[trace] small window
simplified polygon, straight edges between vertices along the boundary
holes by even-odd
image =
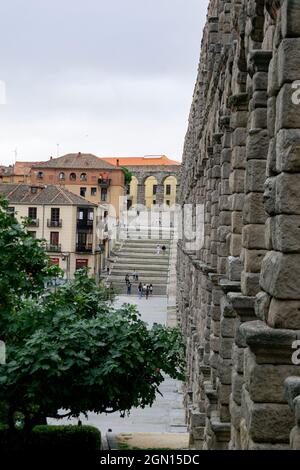
[[[72,181],[76,181],[76,174],[75,173],[71,173],[70,176],[70,180]]]
[[[30,235],[33,239],[36,239],[36,236],[37,232],[35,231],[29,231],[27,232],[29,236]]]
[[[88,259],[76,259],[76,270],[82,269],[88,267]]]
[[[168,184],[166,186],[166,195],[171,195],[171,186],[172,185]]]
[[[153,205],[156,205],[156,200],[153,200]]]
[[[38,219],[37,218],[37,208],[35,207],[29,207],[28,210],[28,215],[29,219],[34,220]]]
[[[80,180],[83,181],[87,181],[87,174],[86,173],[82,173],[80,176]]]
[[[93,187],[91,189],[91,196],[96,196],[97,194],[97,188]]]
[[[102,188],[101,191],[101,200],[102,202],[106,202],[107,200],[108,193],[107,188]]]
[[[59,179],[60,181],[64,181],[65,179],[65,173],[64,172],[60,172],[59,175]]]
[[[7,213],[12,216],[16,215],[15,214],[15,207],[8,207],[7,209]]]
[[[169,206],[170,206],[170,200],[166,200],[166,205]]]
[[[51,208],[51,222],[59,222],[60,216],[60,209],[58,208]]]
[[[153,195],[157,195],[157,185],[153,185]]]
[[[80,190],[80,196],[84,198],[85,198],[86,194],[86,188],[85,187],[81,187]]]
[[[43,179],[44,175],[42,171],[39,171],[37,174],[37,178],[39,179]]]
[[[88,220],[93,221],[94,219],[94,211],[92,210],[91,209],[88,213]]]
[[[50,244],[53,246],[58,246],[59,244],[59,232],[51,232],[50,235]]]

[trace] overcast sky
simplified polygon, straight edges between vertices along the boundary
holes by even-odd
[[[0,164],[12,164],[16,148],[18,160],[46,160],[52,155],[74,152],[90,152],[100,156],[142,156],[148,154],[165,154],[177,160],[181,160],[183,144],[198,64],[202,31],[205,22],[208,0],[9,0],[0,4],[0,79],[6,83],[6,104],[0,106]]]

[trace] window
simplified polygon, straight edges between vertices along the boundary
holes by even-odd
[[[171,186],[172,185],[168,184],[166,186],[166,195],[171,195]]]
[[[166,200],[167,207],[168,206],[170,206],[170,200]]]
[[[88,260],[86,259],[76,259],[76,270],[81,269],[88,267]]]
[[[88,213],[88,220],[93,221],[94,219],[94,211],[92,210],[91,209]]]
[[[87,174],[86,173],[82,173],[80,176],[80,180],[83,181],[87,181]]]
[[[85,187],[81,187],[80,190],[80,196],[85,198],[86,194],[86,188]]]
[[[50,258],[50,264],[55,266],[59,266],[60,262],[59,258]]]
[[[58,208],[51,208],[51,222],[56,223],[58,223],[60,219],[60,209]]]
[[[53,246],[58,246],[59,244],[59,232],[51,232],[50,235],[50,244]]]
[[[156,200],[153,200],[153,205],[156,205]]]
[[[97,194],[97,188],[93,187],[91,189],[91,196],[96,196]]]
[[[28,210],[28,215],[29,219],[34,220],[38,219],[37,218],[37,208],[35,207],[29,207]]]
[[[33,239],[36,239],[36,233],[38,232],[34,231],[29,231],[27,232],[29,236],[30,235]]]
[[[156,195],[157,193],[157,188],[158,186],[157,185],[153,185],[153,195]]]
[[[15,207],[8,207],[7,209],[7,213],[12,216],[16,215],[15,214]]]
[[[65,174],[66,173],[63,172],[59,173],[59,179],[60,181],[64,181],[65,179]]]
[[[102,188],[101,191],[101,200],[102,202],[106,202],[107,200],[108,193],[107,188]]]
[[[44,175],[42,171],[39,171],[37,174],[37,179],[43,179]]]
[[[76,181],[76,174],[75,173],[71,173],[69,178],[70,178],[71,181]]]

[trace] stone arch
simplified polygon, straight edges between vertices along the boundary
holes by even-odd
[[[164,204],[170,207],[176,204],[177,192],[178,178],[174,175],[168,175],[163,179],[164,193]]]
[[[139,182],[136,176],[132,176],[132,179],[130,185],[130,189],[129,194],[131,202],[131,206],[136,206],[138,201],[138,186]]]

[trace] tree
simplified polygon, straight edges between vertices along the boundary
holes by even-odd
[[[47,417],[61,418],[60,410],[64,410],[63,416],[77,417],[82,413],[94,412],[98,413],[119,411],[123,415],[133,407],[144,407],[152,404],[164,378],[163,372],[176,379],[184,379],[184,349],[180,332],[157,324],[150,330],[141,319],[135,307],[127,305],[115,310],[107,301],[107,290],[102,286],[97,286],[94,279],[88,277],[87,271],[78,272],[74,281],[53,291],[42,290],[41,282],[47,275],[45,271],[45,255],[40,254],[40,246],[37,242],[34,247],[40,257],[40,266],[32,273],[30,261],[23,252],[23,269],[15,274],[16,282],[12,290],[10,301],[10,312],[12,316],[9,321],[1,323],[7,343],[7,363],[0,367],[0,401],[7,402],[10,428],[14,428],[16,412],[24,418],[24,429],[30,431],[35,424],[43,423]],[[27,239],[26,231],[11,218],[10,223],[19,234],[20,243]],[[19,244],[12,233],[14,243],[10,245],[6,230],[0,229],[0,247],[4,231],[6,243],[15,251]],[[20,272],[27,288],[21,296],[18,286]],[[6,310],[0,306],[0,315]],[[3,271],[0,279],[5,277]]]
[[[125,167],[121,167],[122,170],[124,174],[125,178],[125,186],[129,186],[132,180],[133,174],[129,169]]]

